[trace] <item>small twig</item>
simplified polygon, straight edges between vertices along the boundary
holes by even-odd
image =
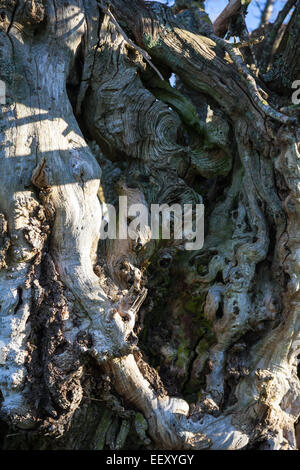
[[[102,402],[106,400],[102,400],[87,396],[83,395],[83,398],[94,401],[98,402]]]
[[[300,114],[300,106],[298,105],[290,105],[288,106],[287,106],[280,108],[280,112],[281,112],[288,115],[292,116],[296,116]]]
[[[255,3],[256,9],[257,7],[262,15],[263,9],[264,8],[260,5],[258,0],[255,0]]]
[[[140,308],[145,299],[147,295],[148,291],[146,288],[143,288],[141,292],[137,297],[133,303],[129,310],[136,314]]]
[[[144,50],[138,46],[129,38],[128,37],[125,32],[119,24],[113,14],[110,10],[109,5],[108,7],[104,6],[101,0],[98,0],[98,3],[101,9],[105,11],[109,16],[111,20],[119,32],[123,37],[126,42],[134,49],[138,51],[143,57],[146,61],[153,69],[157,74],[161,80],[164,80],[164,78],[160,72],[156,67],[151,61],[151,58],[149,54]]]
[[[122,318],[127,318],[128,320],[131,316],[135,316],[139,310],[147,295],[148,291],[146,288],[143,288],[141,292],[139,293],[134,301],[130,307],[128,307],[128,298],[124,303],[124,298],[123,300],[119,305],[117,309],[117,311]]]
[[[263,35],[259,37],[254,39],[250,39],[249,41],[244,42],[240,42],[232,44],[232,47],[240,49],[239,48],[247,47],[251,45],[255,45],[263,41],[265,37]]]

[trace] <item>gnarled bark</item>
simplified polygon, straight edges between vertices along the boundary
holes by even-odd
[[[158,447],[168,449],[297,449],[295,425],[298,419],[300,390],[298,374],[299,336],[298,184],[299,136],[297,111],[284,113],[290,96],[271,94],[258,70],[246,66],[247,55],[221,37],[194,4],[175,5],[175,10],[154,2],[114,0],[110,3],[79,0],[1,0],[1,78],[7,85],[7,104],[1,107],[0,258],[1,345],[0,380],[4,448],[111,448]],[[195,204],[203,201],[206,207],[206,236],[202,251],[183,251],[184,240],[151,240],[151,232],[136,229],[134,239],[99,240],[102,221],[101,202],[115,203],[119,195],[128,196],[128,204]],[[176,88],[167,82],[173,72],[176,76]],[[289,58],[294,46],[284,49]]]

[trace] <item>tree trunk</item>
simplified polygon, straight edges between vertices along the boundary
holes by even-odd
[[[292,66],[268,80],[255,68],[258,45],[244,44],[239,48],[217,36],[200,3],[177,1],[173,9],[155,2],[116,0],[110,2],[91,0],[0,0],[0,77],[6,88],[6,104],[1,106],[0,239],[0,336],[1,444],[3,449],[275,449],[297,449],[297,422],[300,412],[300,388],[298,368],[300,350],[300,225],[299,108],[291,106],[288,83],[297,76],[299,58],[295,52],[298,39],[295,29],[300,20],[297,2],[277,55],[269,36],[264,39],[271,53],[262,69],[277,67],[282,48]],[[126,196],[131,204],[205,204],[205,238],[202,250],[184,251],[185,240],[153,240],[150,233],[136,228],[132,239],[102,240],[103,203],[116,204],[119,196]],[[176,76],[176,87],[168,83],[172,73]],[[245,14],[235,8],[234,15]]]

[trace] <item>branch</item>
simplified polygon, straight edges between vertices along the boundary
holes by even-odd
[[[297,0],[288,0],[284,7],[279,13],[274,23],[271,31],[268,37],[267,37],[265,45],[263,51],[261,63],[262,65],[262,73],[266,72],[271,61],[271,58],[273,46],[279,31],[286,17],[295,4]]]
[[[158,4],[152,9],[150,3],[144,7],[137,1],[140,12],[139,17],[132,18],[131,12],[124,0],[114,0],[113,5],[114,13],[118,20],[124,22],[134,35],[137,42],[149,52],[153,58],[163,62],[187,84],[198,91],[207,93],[220,103],[229,115],[235,116],[240,112],[244,113],[245,107],[253,111],[252,123],[261,131],[261,125],[257,113],[258,109],[261,117],[269,116],[278,121],[286,124],[294,122],[293,118],[285,116],[270,107],[258,90],[255,80],[247,68],[241,55],[236,52],[230,44],[213,34],[208,38],[183,29],[177,24],[176,19],[168,8]],[[227,52],[231,60],[224,60],[219,53],[220,49],[216,47],[216,43]],[[162,21],[158,10],[165,19]],[[168,28],[163,25],[167,22]],[[242,74],[243,80],[239,79]]]
[[[268,24],[271,18],[273,12],[275,0],[267,0],[264,7],[261,18],[260,27],[265,26],[263,25]]]
[[[134,356],[131,354],[127,356],[109,361],[103,365],[108,375],[113,377],[114,386],[118,394],[122,396],[143,413],[148,422],[148,431],[152,439],[164,449],[223,450],[235,450],[242,449],[248,442],[248,435],[234,426],[233,414],[226,414],[215,417],[211,415],[206,415],[200,420],[193,420],[190,415],[190,409],[188,403],[182,399],[168,396],[159,396],[157,392],[143,375],[139,369]]]
[[[132,48],[136,50],[142,55],[145,60],[153,69],[157,74],[161,80],[164,80],[164,78],[160,72],[154,65],[151,61],[151,58],[148,53],[139,47],[130,39],[128,37],[117,21],[116,19],[110,10],[110,8],[105,6],[101,0],[99,0],[98,3],[100,8],[107,13],[113,23],[125,40]]]
[[[242,1],[240,0],[230,0],[228,4],[223,11],[222,11],[213,24],[214,33],[218,36],[220,37],[224,37],[228,29],[229,23],[230,23],[230,19],[240,11],[242,5]],[[251,0],[248,0],[244,3],[250,3]]]
[[[212,34],[212,39],[218,44],[224,48],[232,60],[240,74],[246,82],[249,93],[251,97],[259,109],[267,116],[283,124],[288,124],[295,123],[296,119],[285,115],[278,111],[272,108],[268,103],[261,95],[254,78],[249,71],[246,64],[244,62],[242,57],[238,51],[234,49],[230,43],[213,35]]]
[[[272,83],[272,89],[276,89],[281,93],[284,88],[289,96],[290,95],[291,87],[293,82],[298,79],[300,72],[300,59],[299,55],[300,41],[299,31],[300,15],[300,4],[298,3],[286,28],[279,46],[274,59],[274,65],[270,72]]]

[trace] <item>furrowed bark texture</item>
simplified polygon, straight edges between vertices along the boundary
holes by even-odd
[[[289,83],[297,78],[299,63],[297,48],[298,1],[275,55],[272,49],[262,76],[253,61],[251,69],[245,62],[256,49],[240,50],[218,36],[225,36],[210,24],[201,3],[175,2],[174,10],[156,2],[114,0],[109,3],[83,0],[0,0],[0,79],[6,83],[6,105],[1,105],[0,238],[0,340],[1,440],[3,448],[73,449],[136,448],[187,449],[296,449],[300,409],[299,360],[300,349],[299,182],[299,111],[289,108]],[[128,204],[205,204],[205,240],[203,250],[184,251],[184,240],[151,240],[151,230],[134,229],[133,239],[100,240],[103,203],[115,204],[120,196],[128,196]],[[278,62],[283,55],[290,66],[278,73]],[[172,73],[176,76],[176,87],[168,83]]]

